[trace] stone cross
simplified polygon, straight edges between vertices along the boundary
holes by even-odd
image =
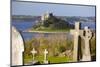
[[[82,61],[91,61],[90,46],[89,42],[92,37],[92,33],[90,29],[87,28],[89,27],[85,27],[84,31],[84,35],[80,35],[81,37],[82,38],[83,38],[85,43],[84,48],[83,56],[82,57]]]
[[[75,22],[75,29],[74,30],[70,30],[70,32],[73,36],[74,34],[74,41],[73,54],[73,61],[76,62],[78,61],[78,57],[79,55],[78,54],[79,42],[78,43],[79,39],[79,35],[84,32],[81,30],[80,29],[80,23],[79,22]]]
[[[12,66],[21,65],[23,65],[23,56],[24,46],[24,42],[22,37],[20,33],[16,28],[12,26],[12,37],[11,41],[12,39],[11,44],[11,50],[12,48],[11,53],[11,58],[12,56],[11,61],[12,59],[11,64]]]
[[[47,57],[48,52],[47,49],[45,49],[44,54],[44,63],[47,64],[48,64]]]
[[[33,47],[33,50],[31,52],[33,56],[33,60],[34,62],[35,55],[37,52]]]

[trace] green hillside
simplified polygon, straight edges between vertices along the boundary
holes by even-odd
[[[72,24],[70,24],[66,21],[59,18],[54,17],[56,16],[50,15],[49,17],[43,20],[38,21],[33,27],[32,29],[34,30],[41,31],[66,31],[74,27]]]

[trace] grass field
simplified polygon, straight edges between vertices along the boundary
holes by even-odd
[[[33,57],[31,52],[34,47],[36,51],[37,49],[38,52],[35,57],[35,60],[39,61],[40,64],[45,64],[43,62],[44,58],[43,53],[44,55],[43,51],[44,53],[44,49],[48,49],[48,53],[47,57],[48,55],[47,60],[48,60],[50,64],[57,63],[74,62],[72,60],[72,53],[71,56],[68,52],[68,56],[67,54],[66,56],[62,54],[66,52],[67,53],[66,51],[71,50],[70,54],[71,53],[73,52],[73,40],[68,40],[66,36],[66,34],[61,34],[61,32],[59,36],[59,34],[49,35],[48,37],[44,37],[44,34],[41,34],[38,39],[37,37],[35,38],[34,38],[31,40],[25,42],[25,46],[24,57],[24,63],[26,63],[26,64],[31,62],[34,60],[32,59]],[[93,37],[90,42],[91,42],[91,54],[94,56],[96,56],[96,41],[95,37]],[[82,40],[82,45],[84,45],[84,43]]]
[[[50,64],[55,63],[62,63],[69,62],[73,59],[71,58],[66,57],[62,57],[54,56],[56,57],[52,56],[48,56],[50,57],[47,57],[47,61],[48,60]],[[44,57],[42,56],[37,56],[36,55],[35,60],[37,60],[41,63],[39,64],[45,64],[43,63]],[[24,58],[24,63],[27,63],[32,61],[32,57],[31,56],[29,57]]]

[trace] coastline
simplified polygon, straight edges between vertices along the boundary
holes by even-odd
[[[70,31],[42,31],[30,30],[25,30],[27,31],[22,31],[24,32],[35,33],[68,33]]]

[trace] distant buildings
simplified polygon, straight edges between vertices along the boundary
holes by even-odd
[[[44,13],[41,17],[42,22],[43,21],[48,19],[49,17],[53,16],[53,14],[48,12]]]

